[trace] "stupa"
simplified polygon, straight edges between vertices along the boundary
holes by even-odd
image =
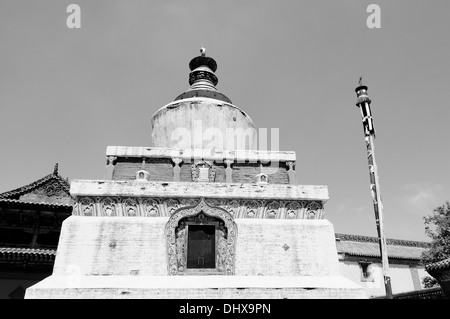
[[[190,61],[189,89],[155,112],[151,118],[153,144],[149,147],[108,146],[106,150],[107,163],[104,180],[71,180],[70,193],[75,200],[73,214],[63,222],[55,263],[52,275],[27,290],[25,298],[366,298],[363,289],[340,274],[333,226],[324,216],[324,205],[329,198],[327,186],[298,185],[295,169],[296,152],[257,150],[257,128],[246,112],[232,103],[229,98],[217,90],[217,62],[202,49],[201,54]]]

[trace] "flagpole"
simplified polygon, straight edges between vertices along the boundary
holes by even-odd
[[[362,85],[362,78],[360,78],[359,85],[355,90],[357,94],[357,101],[356,105],[360,108],[362,116],[365,139],[367,150],[367,156],[369,168],[370,184],[371,193],[373,201],[377,230],[379,241],[380,252],[382,261],[382,271],[387,299],[393,299],[391,281],[389,274],[389,267],[386,242],[383,223],[383,206],[381,201],[380,188],[377,165],[375,159],[375,143],[374,145],[375,131],[370,106],[371,101],[367,94],[367,86]]]

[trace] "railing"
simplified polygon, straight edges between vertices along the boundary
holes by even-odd
[[[432,287],[434,288],[429,288],[418,290],[408,292],[398,293],[393,295],[393,299],[444,299],[442,291],[443,290],[439,287]],[[386,296],[378,296],[377,297],[373,297],[370,299],[386,299]]]

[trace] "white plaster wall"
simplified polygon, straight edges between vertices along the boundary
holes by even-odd
[[[27,290],[26,298],[366,298],[365,292],[357,285],[340,275],[333,226],[328,220],[280,220],[258,219],[237,219],[236,276],[167,276],[165,225],[169,218],[127,217],[90,217],[72,216],[64,221],[53,274]],[[286,251],[283,247],[285,244],[290,247]]]
[[[155,217],[151,218],[141,217],[114,217],[110,218],[100,217],[92,217],[70,216],[63,223],[55,262],[53,275],[167,275],[166,244],[164,234],[164,228],[169,217]]]
[[[167,266],[166,238],[164,232],[168,217],[91,217],[71,216],[63,222],[53,275],[136,275],[147,276],[168,275]],[[235,258],[235,275],[279,275],[331,276],[340,275],[332,223],[326,220],[282,220],[260,219],[235,219],[238,228]],[[284,244],[290,247],[284,250]]]
[[[261,275],[284,276],[291,275],[314,276],[328,276],[339,275],[339,269],[333,225],[327,220],[281,220],[259,219],[235,219],[238,229],[238,235],[236,251],[236,275]],[[285,244],[290,247],[286,250],[282,248]]]
[[[376,296],[385,295],[384,285],[381,273],[381,264],[372,264],[371,266],[374,272],[374,282],[365,282],[361,281],[361,268],[357,262],[348,261],[340,262],[340,267],[342,275],[363,287],[369,296]]]
[[[404,292],[411,291],[415,290],[413,283],[413,279],[412,276],[411,271],[408,265],[389,264],[389,272],[391,279],[392,290],[394,294]]]
[[[340,268],[343,276],[364,287],[369,296],[380,296],[385,295],[385,288],[383,280],[381,263],[375,263],[371,264],[371,268],[374,272],[375,279],[374,282],[361,282],[361,268],[357,262],[349,261],[340,261]],[[391,278],[391,286],[394,294],[404,292],[413,291],[415,290],[411,271],[408,265],[404,265],[389,263],[389,274]],[[421,280],[428,273],[422,268],[418,268],[419,276]]]

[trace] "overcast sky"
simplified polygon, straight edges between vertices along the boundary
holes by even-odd
[[[151,146],[150,118],[154,112],[188,89],[188,64],[203,45],[217,62],[218,89],[249,114],[258,128],[280,128],[280,150],[296,152],[299,184],[328,185],[330,198],[325,207],[326,217],[333,223],[336,232],[377,236],[362,125],[354,90],[361,75],[369,89],[376,132],[376,152],[384,209],[386,235],[392,239],[429,240],[424,231],[423,217],[450,198],[449,173],[450,154],[449,139],[450,108],[447,95],[450,87],[450,1],[444,0],[349,1],[250,0],[228,1],[81,1],[36,1],[0,0],[0,193],[14,189],[51,173],[56,161],[61,175],[70,179],[103,179],[107,145],[134,146]],[[68,29],[66,7],[73,2],[81,7],[81,29]],[[381,29],[368,29],[366,7],[373,2],[381,7]]]

